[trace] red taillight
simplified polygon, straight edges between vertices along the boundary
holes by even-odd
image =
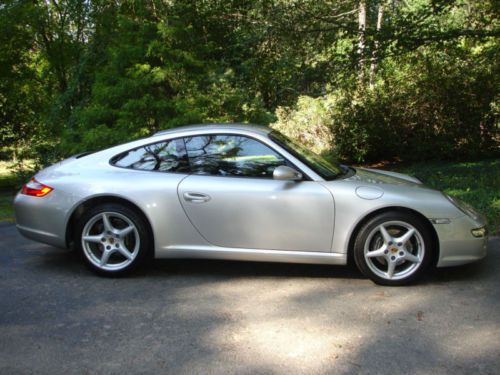
[[[34,177],[31,180],[22,187],[21,193],[26,195],[40,197],[46,196],[48,194],[54,189],[37,181]]]

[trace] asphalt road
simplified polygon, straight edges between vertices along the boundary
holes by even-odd
[[[500,367],[500,237],[490,240],[489,255],[484,261],[459,268],[431,271],[418,286],[398,288],[380,287],[363,278],[354,270],[344,267],[210,261],[155,261],[151,267],[132,277],[121,279],[98,278],[86,270],[75,253],[35,243],[22,238],[11,224],[0,223],[0,374],[35,373],[45,374],[96,373],[165,373],[188,374],[230,373],[251,374],[329,373],[432,374],[499,374]]]

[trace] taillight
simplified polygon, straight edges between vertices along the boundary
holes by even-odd
[[[22,187],[21,193],[26,195],[40,197],[46,196],[48,194],[54,189],[37,181],[34,177],[31,180]]]

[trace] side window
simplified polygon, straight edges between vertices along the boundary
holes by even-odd
[[[286,161],[278,154],[270,148],[255,140],[244,136],[230,135],[209,135],[185,138],[186,149],[191,167],[192,173],[225,176],[262,177],[272,178],[273,171],[277,166],[286,165]]]
[[[182,172],[189,173],[189,166],[186,153],[182,139],[176,139],[169,141],[165,141],[136,148],[120,154],[113,158],[111,162],[115,166],[140,170],[170,172]]]

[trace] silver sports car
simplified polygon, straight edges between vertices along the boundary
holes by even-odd
[[[281,134],[266,127],[234,124],[218,124],[183,127],[160,132],[150,137],[96,152],[77,155],[41,170],[24,186],[15,199],[16,227],[26,237],[55,246],[79,249],[87,266],[99,274],[114,275],[130,272],[149,258],[198,258],[344,265],[353,260],[363,274],[382,285],[401,285],[414,281],[432,264],[442,267],[460,265],[483,258],[486,254],[486,220],[467,204],[427,187],[416,178],[397,173],[350,167],[329,162]]]

